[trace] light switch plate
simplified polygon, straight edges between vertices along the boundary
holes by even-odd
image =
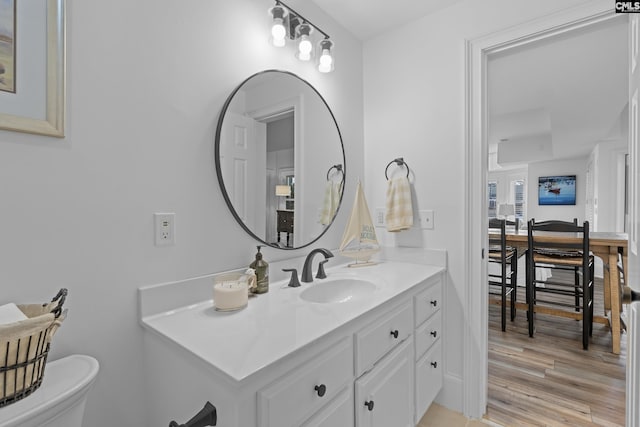
[[[422,229],[433,229],[434,227],[434,211],[432,210],[420,210],[419,213],[418,218],[419,222],[418,226]]]

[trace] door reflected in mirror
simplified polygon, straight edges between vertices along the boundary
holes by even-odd
[[[222,109],[216,131],[216,166],[219,183],[230,211],[245,231],[265,244],[285,249],[299,248],[311,244],[326,232],[336,215],[342,196],[345,166],[342,138],[334,116],[322,96],[307,82],[292,73],[274,70],[268,70],[249,77],[232,92]]]

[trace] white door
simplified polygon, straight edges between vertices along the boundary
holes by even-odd
[[[255,120],[232,112],[227,112],[223,123],[222,132],[223,142],[220,146],[220,157],[222,173],[226,190],[238,216],[255,235],[263,239],[266,237],[265,223],[266,203],[266,186],[264,185],[266,177],[266,125]]]

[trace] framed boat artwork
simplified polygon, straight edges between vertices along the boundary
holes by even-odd
[[[0,0],[0,129],[64,138],[65,92],[65,0],[32,0],[28,1]]]
[[[549,176],[539,177],[538,184],[538,199],[539,205],[576,205],[576,175],[560,175],[558,176]]]

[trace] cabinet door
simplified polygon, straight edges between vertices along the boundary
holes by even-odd
[[[416,423],[420,420],[440,391],[443,383],[443,372],[441,350],[441,341],[437,341],[425,355],[425,356],[416,363],[416,390],[415,394],[416,400]]]
[[[413,360],[412,337],[410,337],[382,360],[376,367],[356,381],[356,397],[355,401],[356,427],[413,427],[414,410],[413,405],[413,369],[414,365]]]
[[[336,398],[324,408],[322,409],[310,419],[301,426],[303,427],[332,427],[343,426],[347,427],[353,425],[354,420],[353,385],[351,384],[341,392],[340,392]]]

